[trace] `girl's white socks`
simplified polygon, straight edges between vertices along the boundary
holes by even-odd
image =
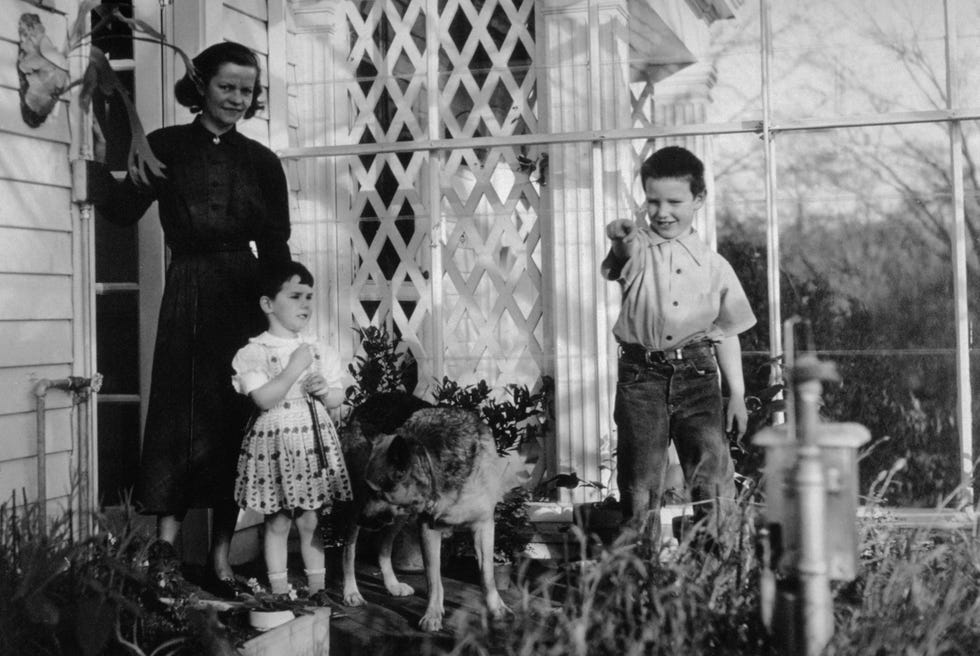
[[[286,571],[281,572],[267,572],[272,594],[287,594],[289,591],[288,575]]]
[[[308,591],[311,595],[324,589],[325,585],[325,569],[304,569],[307,576]]]

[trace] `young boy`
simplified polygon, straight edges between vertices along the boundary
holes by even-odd
[[[754,325],[756,320],[742,287],[729,263],[700,240],[692,225],[696,212],[702,207],[705,195],[704,165],[693,153],[676,145],[657,150],[641,167],[641,179],[647,199],[647,220],[640,225],[622,218],[605,226],[612,246],[602,265],[603,276],[620,283],[622,298],[621,311],[613,330],[619,345],[618,380],[614,416],[618,431],[617,480],[620,490],[624,519],[659,543],[661,507],[669,444],[673,439],[698,519],[711,512],[711,500],[735,497],[734,474],[726,432],[742,437],[747,423],[739,334]],[[722,402],[719,367],[731,394],[726,413]]]

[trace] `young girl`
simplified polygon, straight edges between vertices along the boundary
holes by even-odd
[[[260,412],[244,438],[239,457],[235,496],[240,507],[253,509],[265,515],[264,554],[272,593],[287,593],[287,539],[294,517],[300,537],[300,548],[311,596],[324,588],[325,571],[323,546],[317,534],[318,508],[352,498],[351,487],[335,428],[325,410],[339,406],[343,400],[341,359],[337,350],[300,333],[309,322],[312,306],[313,277],[302,264],[293,261],[264,271],[260,304],[268,320],[268,330],[249,340],[249,344],[239,350],[233,361],[235,390],[250,397]],[[325,462],[319,463],[312,418],[315,412],[325,453]]]

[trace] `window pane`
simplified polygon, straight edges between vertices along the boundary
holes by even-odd
[[[101,505],[118,505],[123,497],[135,484],[139,458],[140,410],[138,403],[103,403],[99,403],[98,420],[98,468],[99,482],[98,497]]]
[[[770,340],[767,259],[767,243],[764,174],[764,151],[762,142],[753,135],[715,136],[711,142],[712,156],[707,164],[713,183],[709,182],[709,194],[705,212],[714,212],[717,223],[717,249],[731,264],[745,291],[758,323],[740,336],[743,357],[746,393],[751,396],[757,395],[769,385]]]
[[[942,0],[872,0],[860,2],[837,0],[816,3],[808,0],[771,0],[773,34],[772,95],[774,118],[786,120],[812,117],[926,110],[945,107],[945,27]]]
[[[971,108],[980,107],[980,4],[973,0],[950,0],[950,4],[955,13],[953,17],[957,30],[957,49],[956,66],[958,83],[956,107]]]
[[[122,21],[113,20],[97,30],[92,39],[92,44],[100,48],[112,60],[133,59],[132,29]],[[132,0],[117,0],[111,5],[127,18],[133,18]],[[99,12],[93,11],[91,15],[91,24],[93,28],[98,26],[101,19]]]
[[[758,2],[746,2],[740,6],[734,19],[715,21],[711,26],[710,53],[700,61],[709,63],[717,76],[710,93],[712,102],[707,105],[707,120],[712,122],[762,121],[761,29]]]
[[[134,283],[138,281],[138,234],[137,225],[121,226],[109,223],[106,219],[99,218],[96,222],[95,258],[96,278],[100,283],[116,283],[127,282]]]
[[[138,327],[139,311],[137,294],[132,292],[122,292],[100,295],[96,299],[97,347],[97,369],[104,377],[101,392],[108,394],[139,394],[138,350],[139,342]]]
[[[907,467],[895,476],[895,489],[885,496],[890,503],[931,506],[958,483],[959,447],[955,429],[954,320],[951,256],[947,233],[951,215],[947,132],[942,124],[827,131],[781,135],[778,141],[778,203],[782,308],[784,318],[797,315],[809,323],[798,332],[797,348],[810,345],[838,365],[842,381],[826,386],[824,414],[829,421],[858,421],[871,431],[875,454],[862,465],[861,491],[866,492],[877,473],[905,457]]]
[[[977,332],[980,327],[980,260],[977,256],[980,251],[980,171],[970,164],[980,157],[980,122],[975,121],[962,123],[964,139],[964,165],[963,178],[966,227],[967,283],[969,363],[970,371],[973,431],[972,458],[975,463],[980,451],[980,343]],[[980,478],[975,474],[974,490],[980,483]]]

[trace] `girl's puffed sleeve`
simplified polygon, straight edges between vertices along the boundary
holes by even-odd
[[[231,363],[235,373],[232,377],[232,384],[237,393],[247,395],[261,387],[271,379],[266,364],[265,350],[259,344],[248,344],[237,352]]]
[[[321,372],[329,389],[345,389],[344,378],[345,374],[340,354],[338,350],[319,341],[318,348],[321,358]]]

